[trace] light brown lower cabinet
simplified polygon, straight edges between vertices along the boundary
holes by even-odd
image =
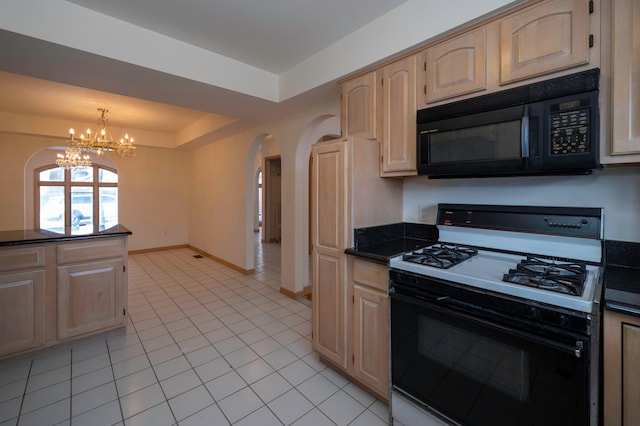
[[[604,316],[604,426],[627,426],[640,425],[640,316],[629,315],[606,310]]]
[[[0,273],[0,356],[17,352],[38,348],[45,345],[45,273],[43,267],[34,270]]]
[[[111,259],[110,260],[98,261],[68,265],[58,267],[58,285],[57,298],[58,312],[57,333],[59,339],[65,339],[116,326],[122,323],[124,315],[124,300],[123,293],[124,273],[124,259]]]
[[[382,369],[388,370],[386,350],[377,342],[387,345],[385,336],[372,334],[371,322],[376,321],[375,331],[382,334],[381,323],[387,321],[382,315],[382,307],[387,305],[380,299],[374,299],[368,291],[375,290],[381,296],[386,295],[387,277],[386,266],[361,260],[345,253],[345,249],[354,245],[354,229],[402,222],[402,181],[379,177],[379,145],[377,141],[357,138],[341,138],[317,143],[312,148],[311,187],[311,237],[313,242],[312,269],[312,346],[322,360],[330,365],[337,371],[359,381],[382,399],[388,399],[385,378],[381,376]],[[358,346],[363,353],[359,355],[353,352],[355,338],[362,341]],[[358,284],[359,307],[355,308],[354,283]],[[358,315],[361,324],[354,322],[354,315]]]
[[[127,300],[127,237],[113,237],[86,240],[37,243],[0,247],[0,358],[10,357],[29,351],[54,345],[58,343],[119,327],[125,324]]]
[[[354,258],[350,264],[352,277],[349,281],[353,293],[352,326],[352,375],[360,382],[385,399],[389,397],[389,319],[388,290],[388,268],[383,265]]]

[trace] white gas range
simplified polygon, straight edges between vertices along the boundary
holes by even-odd
[[[438,208],[438,243],[394,257],[389,261],[392,395],[391,412],[394,423],[406,425],[447,424],[470,426],[528,424],[594,426],[598,424],[600,323],[603,259],[603,210],[598,208],[440,204]]]
[[[592,312],[594,292],[600,279],[602,259],[602,244],[600,240],[583,238],[471,228],[443,225],[438,225],[440,235],[438,244],[431,246],[437,248],[443,245],[452,249],[468,247],[477,248],[477,253],[451,266],[444,268],[436,262],[420,262],[421,250],[397,256],[391,259],[389,263],[390,267],[396,269],[450,281],[482,289],[588,313]],[[504,277],[527,257],[538,259],[539,263],[545,262],[550,268],[566,265],[583,265],[585,270],[581,292],[563,291],[562,281],[569,272],[562,268],[558,283],[545,284],[544,280],[534,280],[526,284],[505,281]]]

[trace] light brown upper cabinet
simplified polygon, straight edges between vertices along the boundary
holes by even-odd
[[[613,0],[611,4],[611,26],[612,30],[611,43],[611,62],[612,66],[611,81],[611,100],[612,104],[611,125],[612,129],[610,154],[640,154],[640,2],[633,0]],[[633,160],[640,161],[640,155]],[[632,159],[624,159],[625,162]]]
[[[531,78],[552,72],[579,66],[589,62],[589,2],[585,0],[555,0],[546,1],[504,18],[500,22],[500,84],[503,85]]]
[[[341,114],[342,136],[356,136],[367,139],[377,139],[377,93],[378,85],[377,78],[378,72],[374,70],[368,73],[344,82],[341,86]]]
[[[381,163],[380,172],[381,176],[408,176],[417,174],[416,169],[416,92],[417,58],[415,54],[385,66],[381,69],[380,94],[381,92],[379,108],[382,116],[381,127],[379,131],[381,147]]]
[[[425,74],[424,99],[426,104],[470,93],[486,90],[486,56],[485,52],[486,40],[486,28],[482,27],[475,30],[445,41],[425,50],[424,70]]]

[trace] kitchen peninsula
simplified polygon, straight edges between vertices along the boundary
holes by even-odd
[[[35,230],[0,231],[0,359],[123,326],[125,322],[127,302],[127,238],[133,232],[119,225],[96,233],[76,235],[69,228],[63,233]]]

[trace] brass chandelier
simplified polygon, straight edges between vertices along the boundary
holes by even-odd
[[[87,129],[85,133],[81,134],[79,138],[75,138],[75,132],[73,128],[69,129],[69,141],[64,154],[58,153],[56,163],[59,167],[67,169],[76,169],[88,167],[92,164],[90,158],[89,153],[94,153],[100,156],[107,152],[113,152],[122,157],[135,155],[133,143],[134,139],[127,134],[117,142],[113,140],[108,127],[107,109],[103,108],[97,108],[101,112],[96,131],[92,133],[91,129]]]

